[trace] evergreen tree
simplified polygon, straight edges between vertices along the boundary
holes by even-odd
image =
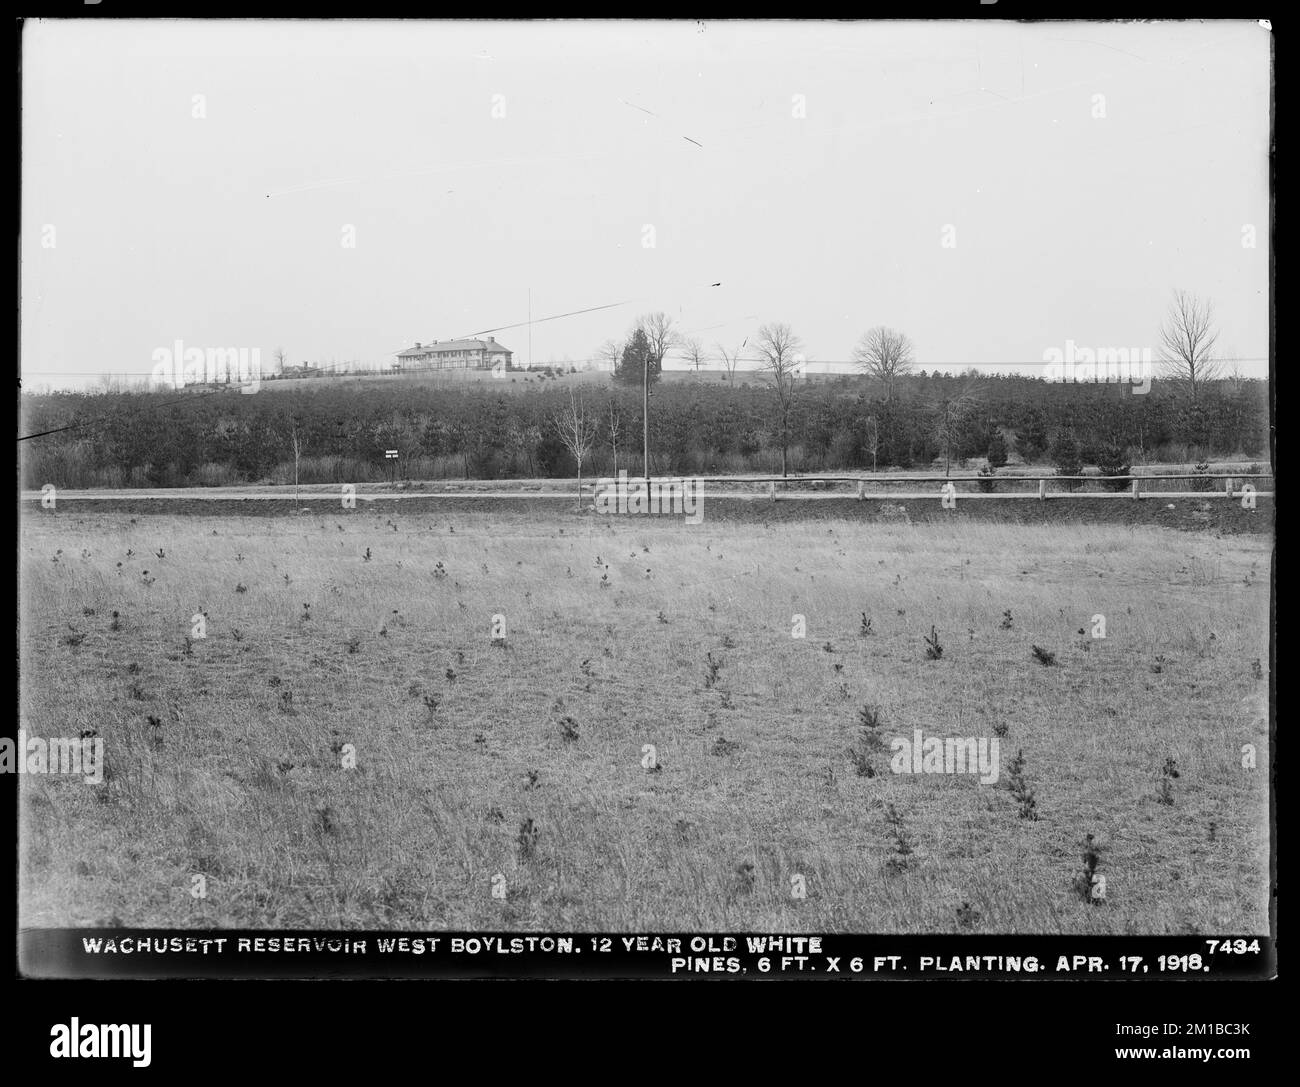
[[[995,469],[1004,467],[1008,460],[1008,449],[1000,430],[995,428],[989,440],[987,451],[987,458],[989,466]]]
[[[648,338],[644,330],[638,326],[624,347],[615,376],[618,381],[627,385],[640,386],[643,382],[647,359],[649,367],[649,381],[652,385],[658,380],[662,367],[662,360],[655,357]]]
[[[1051,446],[1050,454],[1052,462],[1056,467],[1056,474],[1060,476],[1075,476],[1081,474],[1082,466],[1077,443],[1072,433],[1062,428],[1057,434]],[[1078,490],[1079,480],[1067,480],[1066,484],[1067,490]]]

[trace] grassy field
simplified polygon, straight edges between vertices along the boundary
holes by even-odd
[[[105,740],[109,775],[98,787],[50,775],[21,777],[21,924],[506,929],[948,932],[1263,933],[1268,932],[1268,537],[1117,524],[882,523],[836,519],[683,524],[680,518],[602,518],[549,510],[343,510],[271,517],[27,511],[21,538],[21,714],[28,735],[75,737],[91,727]],[[1001,778],[891,773],[889,739],[924,735],[999,738]],[[1094,905],[1075,886],[1086,834],[1097,844],[1107,898]],[[929,660],[925,640],[933,627],[944,651]],[[1242,768],[1244,744],[1257,748],[1257,768]],[[1095,615],[1105,615],[1106,638],[1091,637]]]

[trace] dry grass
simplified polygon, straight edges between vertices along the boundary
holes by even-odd
[[[98,787],[53,777],[22,777],[20,914],[23,925],[446,927],[473,929],[1078,932],[1267,932],[1267,539],[1089,525],[682,524],[680,519],[601,519],[556,511],[546,519],[504,513],[390,516],[365,510],[275,518],[28,514],[22,534],[22,716],[29,735],[67,736],[93,726],[106,741],[110,778]],[[878,707],[883,735],[1001,735],[1003,784],[925,775],[855,774],[863,705]],[[1090,907],[1072,887],[1086,833],[1099,845],[1107,903]],[[1004,768],[1020,749],[1038,819],[1022,818]],[[1179,767],[1170,805],[1159,795],[1166,758]],[[1097,613],[1106,615],[1106,640],[1080,637]],[[197,612],[207,612],[207,636],[184,646]],[[929,661],[923,639],[935,626],[945,651]],[[1245,743],[1259,749],[1257,770],[1240,768]],[[1031,644],[1056,653],[1053,668],[1034,661]],[[791,638],[794,614],[806,615],[807,638]],[[491,639],[493,614],[504,615],[505,641]],[[656,747],[658,769],[644,767],[643,745]],[[206,877],[206,897],[191,896],[194,875]],[[793,876],[804,876],[807,898],[791,895]]]

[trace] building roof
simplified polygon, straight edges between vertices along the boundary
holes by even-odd
[[[478,350],[497,351],[513,354],[511,350],[498,342],[478,339],[461,339],[422,344],[397,353],[396,358],[419,357],[435,352],[470,351]]]

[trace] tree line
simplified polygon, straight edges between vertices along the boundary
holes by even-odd
[[[583,473],[643,473],[647,403],[651,473],[678,475],[964,468],[973,462],[994,470],[1008,463],[1085,464],[1114,469],[1142,463],[1193,462],[1236,455],[1268,459],[1269,407],[1265,382],[1238,378],[1200,378],[1194,394],[1185,382],[1158,379],[1145,395],[1124,384],[1068,384],[1020,376],[911,372],[812,379],[800,373],[794,335],[780,325],[760,348],[774,356],[769,371],[740,373],[730,384],[647,383],[645,349],[634,333],[626,373],[608,385],[504,392],[491,385],[331,385],[252,395],[234,392],[22,394],[23,434],[44,434],[20,443],[22,486],[181,486],[294,481],[294,468],[304,484],[379,481],[393,473],[411,478],[568,478]],[[383,458],[387,449],[399,450],[397,468]],[[639,360],[642,388],[631,381]]]

